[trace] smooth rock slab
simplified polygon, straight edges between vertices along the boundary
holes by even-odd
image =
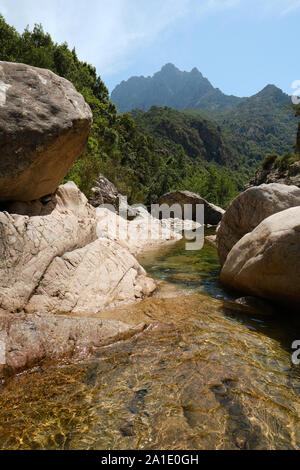
[[[97,233],[99,237],[103,237],[116,241],[121,245],[127,248],[131,253],[136,254],[165,244],[168,242],[174,242],[179,240],[183,237],[174,228],[174,224],[167,223],[165,227],[164,220],[161,221],[153,217],[148,212],[138,216],[132,221],[126,220],[111,210],[100,207],[96,209],[97,219]]]
[[[70,182],[59,188],[44,209],[47,215],[40,215],[41,209],[40,204],[24,203],[11,205],[22,214],[29,210],[31,216],[0,212],[0,255],[2,261],[0,265],[0,308],[10,312],[25,310],[29,312],[76,313],[93,314],[110,305],[142,298],[152,293],[156,287],[155,282],[147,276],[144,270],[130,252],[125,244],[119,243],[117,237],[115,241],[107,237],[98,240],[96,210],[88,204],[86,197],[81,193],[74,183]],[[125,220],[106,210],[112,215],[127,224]],[[35,209],[38,215],[34,215]]]
[[[85,147],[92,123],[92,114],[88,105],[72,84],[67,80],[56,75],[50,71],[18,63],[0,62],[0,146],[1,150],[0,161],[0,200],[30,201],[38,199],[55,191],[74,162],[82,153]]]

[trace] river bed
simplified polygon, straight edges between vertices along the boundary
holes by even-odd
[[[150,299],[119,310],[119,316],[133,314],[143,319],[147,317],[151,326],[133,338],[104,348],[96,355],[76,364],[63,364],[46,368],[39,367],[9,380],[0,386],[0,449],[157,449],[177,450],[202,449],[300,449],[300,366],[292,365],[290,345],[298,334],[287,318],[252,312],[232,302],[238,295],[224,290],[219,282],[219,267],[216,249],[207,243],[201,252],[184,251],[184,240],[153,254],[142,256],[141,261],[151,275],[161,281],[161,287],[157,295]]]

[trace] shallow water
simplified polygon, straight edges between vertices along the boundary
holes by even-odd
[[[153,276],[172,283],[185,294],[175,299],[156,297],[123,309],[151,318],[152,327],[132,339],[102,349],[97,355],[81,363],[43,369],[39,368],[10,380],[0,388],[0,448],[13,449],[239,449],[300,449],[300,367],[292,365],[289,347],[297,332],[286,327],[287,321],[248,313],[245,308],[218,299],[232,299],[234,294],[223,291],[218,281],[218,266],[215,248],[208,245],[202,252],[183,252],[183,241],[159,254],[144,257],[144,263]]]
[[[138,258],[141,263],[152,277],[163,280],[176,285],[180,288],[184,287],[194,292],[200,292],[215,298],[226,300],[230,300],[234,298],[234,293],[224,289],[219,280],[220,267],[216,248],[206,241],[202,250],[192,251],[185,250],[186,240],[183,239],[173,245],[160,249],[158,253],[154,251],[144,254]],[[205,235],[209,235],[214,234],[213,229],[207,230]]]

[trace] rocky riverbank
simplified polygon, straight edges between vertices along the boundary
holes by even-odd
[[[47,71],[20,64],[0,63],[0,77],[5,86],[5,99],[1,105],[1,125],[3,129],[0,139],[4,149],[4,157],[1,161],[0,220],[0,343],[1,375],[23,370],[39,362],[81,356],[106,345],[137,334],[145,329],[149,322],[129,321],[122,317],[116,319],[111,309],[139,301],[153,295],[158,283],[148,275],[136,257],[146,250],[157,248],[182,239],[182,230],[203,229],[197,218],[197,205],[204,205],[204,222],[218,227],[216,239],[210,234],[209,242],[217,245],[222,270],[220,278],[223,284],[244,294],[282,303],[286,306],[299,307],[300,265],[300,191],[299,187],[280,184],[262,185],[248,189],[237,197],[226,211],[210,203],[197,194],[186,191],[173,191],[162,196],[159,203],[172,210],[176,203],[181,211],[187,203],[191,206],[190,219],[152,217],[145,208],[125,206],[129,220],[114,212],[120,209],[120,196],[116,188],[101,175],[96,183],[90,203],[73,182],[57,186],[72,164],[85,148],[92,121],[92,111],[70,83]],[[101,206],[110,203],[110,209]]]
[[[0,220],[0,295],[1,325],[0,330],[2,374],[19,371],[39,361],[74,355],[129,336],[143,329],[144,325],[131,326],[123,322],[102,321],[91,317],[106,308],[142,299],[152,294],[156,288],[156,283],[146,273],[135,257],[134,253],[152,245],[148,230],[150,221],[155,233],[155,246],[180,239],[182,235],[170,228],[163,227],[159,220],[154,221],[148,213],[130,223],[112,212],[94,208],[73,182],[57,187],[72,164],[84,150],[92,121],[92,113],[83,98],[68,81],[60,78],[48,71],[25,65],[2,62],[0,66],[0,77],[5,86],[5,99],[1,106],[1,134],[0,143],[3,148],[1,163]],[[73,315],[82,315],[86,319],[78,319]]]

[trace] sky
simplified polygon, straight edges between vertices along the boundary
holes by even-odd
[[[292,83],[300,80],[299,41],[300,0],[84,0],[0,0],[0,12],[8,23],[12,25],[21,33],[27,25],[32,28],[35,23],[41,23],[45,31],[49,32],[55,42],[61,43],[66,41],[71,49],[75,47],[79,58],[94,65],[110,91],[119,83],[134,75],[149,76],[161,69],[164,64],[171,62],[182,70],[188,71],[196,67],[217,87],[225,93],[240,96],[249,96],[256,93],[269,83],[274,84],[289,94],[293,93]]]

